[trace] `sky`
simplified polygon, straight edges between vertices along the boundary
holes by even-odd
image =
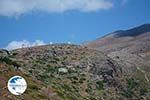
[[[19,48],[23,46],[27,47],[29,46],[42,45],[56,43],[67,43],[80,44],[85,42],[94,40],[107,34],[117,30],[123,30],[127,29],[147,23],[150,23],[150,0],[0,0],[0,48],[5,48],[9,50]]]

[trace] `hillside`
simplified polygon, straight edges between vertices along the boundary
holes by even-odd
[[[142,70],[150,71],[150,35],[150,24],[145,24],[128,30],[124,30],[116,31],[103,37],[93,41],[87,43],[86,46],[90,48],[94,48],[101,51],[105,53],[111,58],[119,63],[128,67],[137,67],[139,70],[139,68]]]
[[[113,32],[103,37],[87,43],[83,45],[99,51],[100,51],[104,53],[109,57],[115,61],[119,64],[125,67],[121,67],[126,69],[122,69],[125,70],[129,73],[132,74],[134,70],[138,70],[140,72],[144,74],[145,78],[149,82],[150,66],[150,24],[146,24],[127,30],[121,30]],[[130,70],[132,69],[133,71]],[[138,77],[140,77],[139,75]]]
[[[63,44],[53,44],[55,45],[50,45],[34,47],[30,48],[25,48],[14,50],[9,52],[5,50],[1,50],[0,55],[0,62],[1,66],[0,73],[0,78],[4,81],[0,81],[0,87],[4,88],[3,92],[0,95],[0,97],[9,100],[31,99],[34,100],[40,99],[45,100],[121,100],[127,100],[132,99],[141,100],[141,99],[145,100],[149,100],[150,85],[148,81],[144,76],[148,77],[149,73],[144,73],[139,70],[135,68],[126,69],[126,67],[112,59],[103,53],[98,50],[91,49],[86,47],[82,46]],[[28,88],[24,95],[19,96],[21,97],[16,97],[12,95],[7,91],[6,87],[6,83],[11,76],[18,74],[22,76],[26,79],[28,84]],[[6,72],[3,71],[6,70]]]

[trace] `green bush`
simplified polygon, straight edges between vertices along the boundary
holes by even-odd
[[[78,77],[77,76],[73,76],[72,79],[74,80],[78,80]]]
[[[11,61],[8,57],[0,57],[0,62],[5,62],[7,64],[11,64],[12,63],[12,59]]]
[[[91,94],[93,90],[90,84],[88,84],[88,86],[85,91],[89,94]]]
[[[12,65],[18,67],[22,66],[15,61],[13,61],[8,57],[0,57],[0,62],[5,62],[7,64]]]
[[[81,79],[80,77],[79,83],[84,83],[85,80],[86,82],[86,78],[82,77]]]
[[[122,95],[124,95],[124,96],[129,98],[133,97],[134,93],[134,89],[136,88],[138,84],[137,80],[133,78],[130,78],[126,80],[127,82],[127,86],[123,91]]]
[[[11,55],[15,56],[19,53],[14,53]]]
[[[103,90],[104,88],[104,84],[103,83],[105,82],[101,81],[97,81],[99,82],[96,82],[96,86],[98,90]]]
[[[127,88],[128,89],[124,89],[122,95],[123,95],[128,98],[131,98],[132,97],[134,93],[131,89]]]
[[[61,86],[64,90],[68,91],[72,91],[72,89],[69,85],[65,84],[61,84]]]
[[[127,88],[132,89],[134,89],[138,84],[139,83],[135,80],[137,79],[130,78],[128,79],[127,80]]]
[[[31,84],[30,83],[29,88],[32,90],[39,90],[38,86]]]
[[[147,92],[148,94],[148,89],[144,88],[141,88],[140,90],[140,94],[141,96],[146,94]]]
[[[45,81],[46,81],[47,78],[48,80],[49,76],[45,74],[43,75],[39,75],[40,80]]]
[[[46,72],[49,72],[53,73],[57,71],[57,68],[55,66],[47,65]]]

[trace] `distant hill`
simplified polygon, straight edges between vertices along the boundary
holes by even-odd
[[[87,43],[85,45],[92,48],[98,48],[102,51],[104,51],[108,53],[115,51],[122,51],[120,50],[132,53],[148,53],[150,50],[150,24],[145,24],[128,30],[124,30],[116,31],[103,37]]]
[[[140,35],[144,33],[150,32],[150,24],[144,24],[142,25],[128,30],[124,30],[113,32],[117,34],[114,35],[117,37],[123,37],[127,36],[131,37],[129,36],[134,37]]]
[[[130,69],[135,68],[139,70],[144,73],[149,73],[150,69],[150,24],[145,24],[128,30],[121,30],[113,32],[101,38],[99,38],[93,41],[86,43],[85,46],[98,50],[104,53],[109,57],[126,68],[126,69]]]

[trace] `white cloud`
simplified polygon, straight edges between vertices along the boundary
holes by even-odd
[[[72,44],[72,42],[70,41],[66,42],[69,44]]]
[[[9,43],[5,49],[10,50],[21,48],[29,47],[36,46],[44,45],[47,43],[42,42],[44,41],[38,40],[37,40],[34,42],[33,43],[26,40],[22,40],[24,41],[13,41]]]
[[[52,43],[54,42],[49,42],[50,45],[54,44]]]
[[[14,16],[16,17],[26,13],[32,12],[39,11],[50,13],[59,13],[71,10],[77,10],[83,12],[89,12],[96,11],[104,9],[104,10],[107,9],[111,8],[113,5],[113,3],[109,0],[0,0],[0,15],[5,16]]]

